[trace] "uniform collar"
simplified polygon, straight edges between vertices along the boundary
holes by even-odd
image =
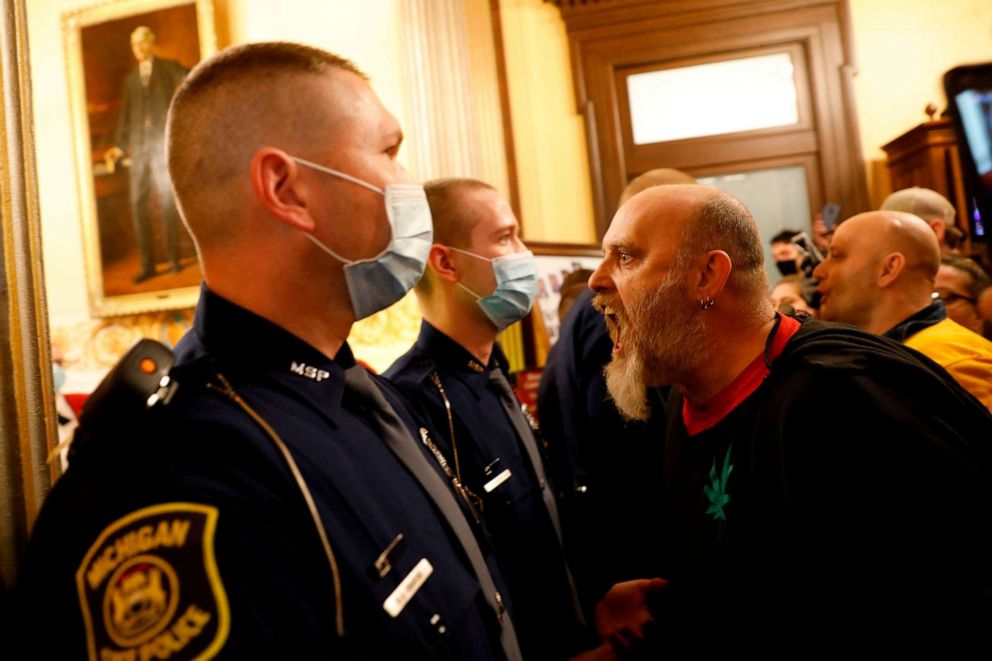
[[[333,420],[340,405],[345,382],[344,371],[356,363],[348,343],[344,343],[333,361],[303,340],[274,323],[216,294],[203,285],[195,317],[193,330],[200,343],[222,368],[237,374],[260,372],[297,394]]]
[[[936,300],[910,316],[883,334],[883,336],[901,343],[918,332],[942,321],[948,316],[943,301]]]
[[[504,369],[506,359],[498,343],[494,343],[489,363],[483,366],[467,349],[424,320],[415,346],[419,351],[429,356],[440,371],[454,376],[464,382],[478,398],[488,382],[491,369]]]

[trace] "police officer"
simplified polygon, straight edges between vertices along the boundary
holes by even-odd
[[[431,242],[431,220],[424,193],[395,160],[403,136],[355,65],[328,52],[295,44],[269,43],[233,47],[202,63],[188,76],[173,102],[168,125],[168,165],[184,220],[196,239],[205,278],[194,329],[181,341],[171,376],[180,385],[164,402],[133,418],[104,416],[83,436],[41,513],[24,569],[21,593],[31,630],[60,632],[43,640],[45,655],[57,658],[125,659],[248,658],[394,658],[521,659],[496,562],[470,508],[456,497],[426,446],[432,433],[416,425],[394,392],[356,363],[346,342],[352,323],[397,301],[420,276]]]
[[[506,378],[507,361],[495,340],[499,332],[529,313],[537,288],[535,260],[518,235],[518,223],[506,201],[489,185],[472,179],[447,179],[427,183],[426,189],[435,223],[435,243],[430,252],[427,271],[415,290],[425,317],[416,344],[384,374],[427,414],[437,433],[432,451],[458,491],[477,504],[505,569],[525,657],[539,659],[563,658],[581,644],[581,615],[561,546],[557,506],[546,475],[537,438]]]

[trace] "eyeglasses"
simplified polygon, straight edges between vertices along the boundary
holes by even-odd
[[[964,301],[973,305],[977,305],[977,299],[973,297],[966,295],[948,291],[938,291],[933,292],[933,297],[942,301],[947,305],[960,301]]]

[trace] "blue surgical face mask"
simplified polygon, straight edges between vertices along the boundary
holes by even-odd
[[[451,249],[491,263],[496,280],[496,287],[490,296],[481,296],[460,282],[456,284],[476,297],[478,306],[500,331],[521,319],[529,313],[537,293],[537,275],[536,262],[532,252],[526,251],[490,259],[468,251],[452,247]]]
[[[63,367],[58,363],[53,363],[53,380],[54,390],[58,393],[62,388],[66,381],[66,373]]]
[[[305,235],[320,248],[345,265],[344,272],[355,318],[362,319],[390,306],[402,298],[417,282],[423,274],[433,239],[432,217],[423,187],[419,184],[387,184],[384,190],[370,183],[336,170],[300,158],[292,157],[300,164],[338,177],[370,189],[383,195],[391,232],[391,241],[382,252],[371,258],[351,260],[339,255],[311,234]]]

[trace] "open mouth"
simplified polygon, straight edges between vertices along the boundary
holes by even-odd
[[[612,353],[615,355],[619,352],[622,346],[622,326],[619,316],[614,308],[610,306],[605,306],[602,310],[607,326],[610,337],[613,343]]]
[[[623,344],[622,339],[624,326],[629,322],[622,310],[611,304],[618,299],[614,296],[598,295],[593,298],[593,307],[602,314],[606,323],[608,332],[613,345],[612,353],[614,356],[618,354],[622,348]]]

